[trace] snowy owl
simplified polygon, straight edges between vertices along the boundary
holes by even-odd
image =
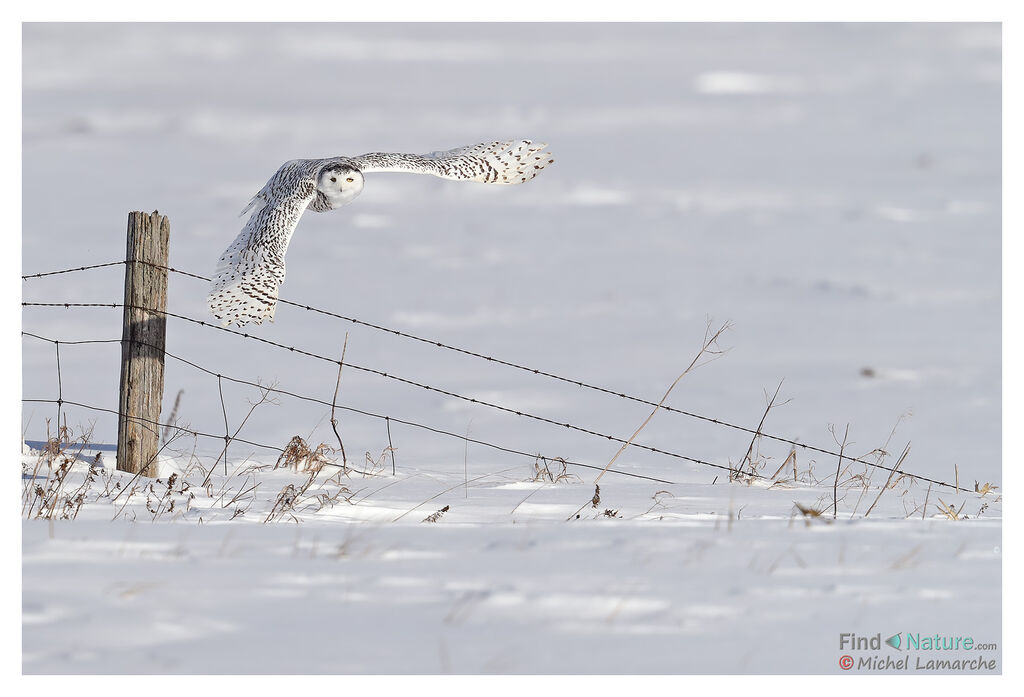
[[[522,140],[490,142],[420,155],[393,153],[370,153],[359,156],[292,160],[284,163],[242,212],[253,210],[245,227],[220,258],[208,300],[212,314],[225,326],[259,324],[266,318],[273,320],[279,289],[285,278],[285,254],[291,237],[304,210],[323,212],[338,208],[352,201],[364,188],[364,172],[387,171],[428,174],[443,178],[495,184],[518,184],[530,180],[554,160],[545,145]]]

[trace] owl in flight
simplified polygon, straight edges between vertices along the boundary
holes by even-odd
[[[252,200],[243,213],[252,212],[244,228],[220,258],[208,298],[211,313],[225,326],[262,323],[265,318],[273,319],[280,286],[285,278],[285,255],[291,237],[304,211],[323,212],[338,208],[352,201],[363,189],[365,172],[386,171],[428,174],[447,179],[472,181],[493,184],[519,184],[531,179],[554,160],[544,144],[535,144],[528,140],[485,143],[420,155],[393,153],[370,153],[355,157],[291,160],[282,165]]]

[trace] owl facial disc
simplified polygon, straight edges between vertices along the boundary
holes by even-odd
[[[362,173],[357,169],[347,165],[330,165],[322,170],[317,181],[317,189],[329,201],[331,209],[338,208],[352,201],[363,190],[364,180]]]

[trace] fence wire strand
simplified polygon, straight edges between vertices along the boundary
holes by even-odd
[[[567,377],[442,342],[435,339],[426,338],[400,330],[376,324],[306,304],[279,298],[277,303],[330,317],[441,349],[469,356],[582,388],[652,407],[658,407],[663,411],[681,415],[808,450],[836,457],[839,453],[759,430],[667,405],[660,405],[654,401],[573,378]],[[209,277],[150,262],[138,261],[144,264],[197,280],[212,282]],[[71,269],[51,273],[65,273],[80,269]],[[97,268],[111,264],[102,264],[86,268]],[[129,262],[123,261],[114,264]]]
[[[54,271],[31,274],[21,276],[22,280],[25,280],[50,276],[66,274],[83,271],[113,266],[126,264],[126,260],[117,261],[83,266]]]
[[[622,443],[627,442],[617,437],[597,432],[567,423],[563,423],[498,405],[466,397],[445,391],[440,388],[436,388],[393,376],[383,372],[354,365],[346,362],[344,365],[357,370],[364,370],[388,377],[465,400],[480,405],[502,410],[510,413],[579,431],[597,437]],[[194,368],[218,378],[222,378],[236,383],[248,385],[262,389],[330,407],[331,403],[320,399],[270,387],[253,382],[237,378],[232,378],[203,367],[191,361],[165,351],[167,356],[187,364]],[[688,461],[697,464],[732,472],[735,470],[727,466],[705,461],[680,454],[634,443],[634,447]],[[338,408],[381,419],[427,428],[423,425],[405,421],[384,415],[376,414],[351,407],[345,407],[337,404]],[[432,428],[428,430],[459,438],[460,440],[477,443],[483,445],[494,445],[481,441],[476,441],[463,436]],[[503,450],[533,457],[537,455],[505,448],[498,448]],[[312,354],[316,357],[339,365],[338,360]],[[581,466],[601,470],[601,467],[579,463],[571,463]],[[614,472],[630,476],[639,476],[631,473],[620,471]],[[155,348],[144,342],[135,342],[144,346]],[[49,341],[55,341],[42,337],[36,337]],[[755,472],[754,477],[760,478]],[[217,436],[223,440],[224,436]],[[285,346],[271,342],[279,346]],[[556,458],[546,458],[552,460]],[[108,305],[99,305],[105,307]],[[199,322],[202,320],[193,320]]]
[[[568,465],[601,471],[603,467],[587,463],[533,453],[470,437],[418,422],[377,413],[354,407],[335,403],[337,409],[384,421],[388,427],[390,444],[390,422],[397,423],[478,445],[506,453],[549,462],[564,462]],[[178,355],[165,351],[166,356],[211,376],[234,383],[253,387],[270,393],[282,395],[328,407],[332,406],[331,402],[318,398],[215,372]],[[195,436],[244,443],[257,447],[283,452],[283,448],[253,442],[232,436],[217,435],[200,432],[178,425],[159,423],[139,417],[131,417],[136,420],[174,429]],[[679,483],[642,474],[613,469],[608,471],[629,477],[642,479],[659,483],[675,485]],[[62,404],[70,404],[84,408],[118,414],[116,410],[104,409],[62,399]],[[56,344],[57,340],[25,332],[21,334]],[[64,343],[114,343],[122,340],[97,340],[81,342],[59,342]],[[23,399],[22,402],[55,403],[59,400]],[[144,346],[157,348],[144,342],[137,342]]]
[[[382,371],[349,363],[233,329],[183,315],[136,306],[130,308],[160,314],[257,341],[312,358],[364,372],[472,403],[530,419],[580,432],[614,442],[625,443],[625,440],[578,426],[469,397]],[[455,352],[633,402],[651,406],[658,406],[656,402],[622,392],[570,378],[387,327],[294,301],[279,299],[279,303],[338,319],[442,349]],[[661,404],[662,410],[793,446],[804,450],[834,457],[841,456],[838,452],[726,421]],[[843,460],[903,475],[953,489],[960,489],[953,484],[909,473],[860,458],[853,458],[843,454]],[[708,462],[651,446],[632,443],[632,447],[739,474],[735,468]],[[123,260],[114,262],[65,269],[21,276],[23,280],[131,263]],[[121,303],[44,303],[22,302],[23,306],[46,307],[98,307],[125,308]],[[145,264],[187,277],[208,282],[212,280],[207,277],[160,264],[138,261]],[[741,473],[745,476],[761,476],[754,473]],[[235,380],[247,384],[254,384],[246,381]]]
[[[294,301],[279,299],[279,303],[348,322],[434,347],[469,356],[582,388],[651,407],[659,407],[657,402],[620,391],[523,365],[406,332]],[[834,450],[813,445],[782,436],[667,405],[660,405],[660,410],[713,424],[802,449],[808,451],[839,458],[839,453]],[[144,264],[193,279],[210,282],[210,278],[164,265],[140,261]],[[24,279],[128,263],[121,261],[22,277]],[[850,458],[844,455],[844,459],[874,467],[886,467],[858,458]],[[241,332],[245,338],[263,339]],[[302,352],[300,348],[288,347],[292,351]],[[221,328],[217,325],[208,325]]]

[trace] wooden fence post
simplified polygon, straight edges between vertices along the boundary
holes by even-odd
[[[160,433],[159,423],[163,395],[167,289],[167,274],[169,239],[169,220],[155,211],[151,214],[135,211],[128,216],[124,301],[117,451],[117,470],[156,477],[155,465]]]

